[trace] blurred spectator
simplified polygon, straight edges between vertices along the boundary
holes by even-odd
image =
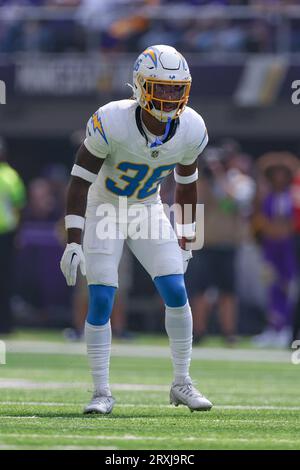
[[[262,280],[262,257],[260,249],[253,236],[251,220],[253,214],[256,185],[254,174],[253,158],[246,154],[243,154],[235,142],[227,139],[222,145],[227,159],[227,165],[229,177],[234,188],[233,195],[238,204],[240,217],[240,241],[237,247],[235,265],[235,279],[236,293],[238,298],[239,322],[241,333],[245,332],[255,334],[260,331],[266,306],[266,295],[264,286]]]
[[[298,267],[298,285],[299,287],[300,261],[300,172],[299,168],[295,175],[292,185],[292,195],[294,207],[294,220],[295,240],[295,244],[296,252]],[[295,340],[300,339],[300,292],[298,289],[298,298],[295,307],[293,318],[293,326],[292,339]]]
[[[257,53],[272,52],[280,47],[294,51],[299,51],[299,18],[282,14],[282,10],[294,2],[262,2],[235,0],[181,0],[177,1],[155,0],[16,0],[9,1],[0,0],[4,13],[0,22],[0,51],[9,53],[21,51],[44,52],[81,52],[100,49],[104,52],[136,52],[150,44],[165,43],[175,46],[183,52],[198,52],[220,54],[236,52],[241,53]],[[51,15],[32,16],[28,18],[21,16],[17,7],[21,5],[42,6],[47,7]],[[227,6],[249,6],[248,15],[227,16],[226,12]],[[144,7],[164,6],[166,10],[159,10],[159,16],[152,17]],[[59,19],[59,9],[63,7],[63,16]],[[194,15],[194,11],[203,12],[203,15]],[[169,14],[172,7],[177,14]],[[64,11],[69,9],[70,17]]]
[[[205,210],[204,221],[205,241],[203,249],[195,252],[186,281],[190,296],[194,322],[194,343],[199,342],[206,333],[207,329],[208,316],[214,303],[217,302],[220,323],[222,332],[227,343],[231,344],[235,341],[236,325],[236,302],[235,265],[236,251],[242,237],[241,226],[242,228],[240,207],[246,207],[253,196],[253,181],[249,176],[243,175],[238,168],[233,168],[233,160],[229,166],[230,159],[226,148],[210,148],[205,151],[203,158],[204,166],[201,171],[201,176],[198,181],[198,190],[199,202],[204,204]]]
[[[137,1],[129,2],[122,0],[103,0],[100,2],[97,0],[82,0],[81,5],[77,11],[76,18],[79,24],[83,25],[88,33],[90,47],[96,49],[101,47],[103,51],[127,51],[136,50],[138,38],[147,30],[149,21],[145,16],[139,13],[140,7],[147,4],[147,1]]]
[[[251,22],[246,26],[245,31],[246,32],[245,39],[244,48],[245,52],[256,53],[267,53],[272,51],[274,46],[274,32],[272,33],[271,25],[264,18],[259,20],[255,20]]]
[[[23,213],[22,222],[18,235],[18,249],[16,259],[16,270],[15,274],[17,295],[14,302],[15,313],[28,323],[43,325],[50,322],[60,324],[66,319],[66,314],[69,310],[70,293],[68,288],[62,281],[62,277],[59,267],[59,263],[63,250],[63,246],[58,222],[61,215],[61,208],[57,208],[55,196],[52,189],[51,183],[44,178],[38,178],[31,181],[28,191],[28,203]]]
[[[64,216],[65,194],[70,175],[69,171],[65,165],[58,163],[53,164],[53,163],[44,167],[42,171],[41,176],[46,179],[50,187],[51,193],[55,201],[54,203],[55,209],[54,207],[55,216],[58,220]]]
[[[186,45],[183,44],[183,47],[186,51],[188,44],[194,51],[205,52],[242,51],[245,49],[245,44],[246,40],[245,33],[243,30],[242,25],[236,24],[235,25],[226,20],[222,14],[215,17],[211,17],[207,19],[198,20],[193,26],[187,30],[186,37]]]
[[[6,160],[7,156],[7,150],[4,140],[0,137],[0,257],[2,266],[0,272],[0,299],[1,303],[0,314],[0,333],[11,333],[13,325],[12,315],[10,301],[13,290],[12,272],[14,249],[14,241],[15,235],[19,222],[20,211],[24,207],[25,201],[25,188],[21,179],[17,172],[12,168]]]
[[[297,266],[293,230],[293,204],[291,186],[294,171],[298,163],[297,159],[292,154],[283,153],[270,153],[261,157],[258,162],[259,169],[264,175],[268,184],[266,194],[258,194],[257,208],[255,218],[255,225],[261,239],[261,244],[264,256],[267,280],[268,312],[268,324],[266,330],[254,338],[254,344],[263,347],[268,346],[287,347],[291,339],[291,330],[292,314],[295,301],[295,293],[297,274]]]
[[[27,206],[24,211],[22,221],[23,223],[28,222],[49,222],[58,220],[57,208],[55,202],[55,198],[54,194],[51,190],[51,185],[46,179],[42,178],[37,178],[30,183],[28,193],[28,202]]]

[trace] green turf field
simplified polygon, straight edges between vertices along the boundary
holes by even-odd
[[[31,350],[27,342],[22,352],[7,352],[7,365],[0,365],[0,449],[214,449],[300,449],[300,365],[293,365],[289,360],[276,362],[264,362],[262,350],[260,361],[254,362],[251,358],[241,361],[237,351],[235,360],[208,360],[194,359],[192,363],[192,376],[201,390],[216,406],[209,412],[191,412],[185,407],[170,407],[168,400],[168,391],[171,378],[171,362],[165,357],[142,357],[142,345],[140,340],[135,343],[136,353],[128,357],[124,354],[113,355],[111,365],[111,378],[113,394],[118,401],[111,416],[82,416],[82,408],[90,398],[92,388],[86,359],[82,351],[74,354],[47,354]],[[212,347],[212,358],[217,349]],[[8,344],[8,350],[15,349]],[[30,341],[34,346],[34,338]]]

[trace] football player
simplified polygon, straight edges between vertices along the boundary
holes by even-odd
[[[111,412],[115,402],[109,386],[109,369],[111,345],[110,316],[118,283],[118,267],[125,242],[152,278],[165,304],[165,326],[169,338],[174,372],[174,378],[170,391],[170,403],[186,405],[191,410],[209,410],[213,405],[194,386],[189,375],[192,347],[192,317],[183,276],[192,253],[186,249],[186,243],[195,237],[195,213],[197,198],[197,158],[209,141],[203,118],[187,105],[191,84],[191,77],[186,60],[175,48],[164,45],[148,47],[137,59],[133,69],[133,98],[111,102],[99,108],[87,122],[86,137],[77,154],[68,191],[65,224],[68,235],[68,242],[61,261],[61,268],[68,285],[75,285],[78,265],[87,278],[89,293],[89,306],[85,326],[85,334],[88,355],[94,383],[94,393],[91,401],[85,408],[84,413],[107,414]],[[99,220],[99,207],[109,203],[117,207],[121,197],[125,198],[129,208],[134,203],[142,204],[150,218],[150,209],[154,209],[155,217],[173,236],[140,238],[129,235],[104,238],[97,235],[97,224]],[[183,209],[188,203],[192,208],[193,219],[186,223],[182,218],[176,224],[179,242],[163,209],[159,194],[160,182],[173,171],[176,184],[175,200]],[[109,219],[119,235],[123,233],[124,223],[119,211],[117,217]]]

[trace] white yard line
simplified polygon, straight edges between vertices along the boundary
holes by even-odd
[[[57,406],[58,407],[73,406],[77,406],[81,405],[77,403],[51,402],[45,402],[25,401],[19,402],[17,401],[0,401],[0,406],[10,405],[29,406],[46,406],[53,407]]]
[[[21,378],[13,378],[9,379],[0,379],[0,389],[43,389],[47,389],[82,388],[87,389],[92,387],[91,385],[83,382],[37,382]],[[126,384],[115,383],[111,385],[114,390],[127,391],[151,391],[164,392],[169,391],[169,386],[165,385]]]
[[[55,389],[72,388],[76,388],[87,387],[87,383],[67,382],[37,382],[25,379],[12,378],[10,379],[0,379],[0,389],[26,389],[30,390],[30,389],[34,390],[39,389]]]
[[[32,416],[1,416],[1,419],[7,419],[11,420],[16,419],[39,419],[39,416],[34,416],[34,415]]]
[[[173,439],[169,436],[140,436],[128,434],[120,435],[99,435],[95,436],[91,435],[55,434],[42,434],[20,433],[9,433],[4,435],[7,437],[11,437],[39,439],[69,439],[80,440],[105,441],[109,440],[116,441],[169,441]],[[266,437],[249,437],[243,438],[230,437],[222,439],[222,441],[235,442],[266,442]],[[184,437],[180,436],[180,441],[187,442],[213,442],[217,440],[217,437],[207,437],[202,435],[199,437]],[[299,438],[292,439],[288,438],[280,438],[274,437],[271,441],[286,443],[299,442]],[[107,446],[105,449],[108,450]]]
[[[193,349],[193,359],[206,360],[221,360],[228,361],[251,362],[280,363],[290,363],[291,352],[284,350],[263,350],[241,349],[215,348],[196,348]],[[70,344],[46,341],[30,341],[6,340],[7,352],[20,353],[49,354],[78,355],[86,355],[86,346],[82,343]],[[130,357],[161,358],[170,358],[170,351],[168,346],[156,346],[123,344],[113,345],[112,350],[112,355],[116,357]]]
[[[300,411],[300,406],[287,406],[267,405],[217,405],[213,407],[216,408],[220,409],[237,410],[267,410],[290,411],[288,410],[295,411]]]
[[[260,410],[295,411],[300,411],[300,406],[261,405],[214,405],[213,409],[227,410]],[[80,408],[84,405],[80,403],[56,402],[47,402],[25,401],[0,401],[0,406],[4,406],[8,405],[13,406],[33,406],[66,407],[80,407]],[[134,408],[138,407],[149,408],[167,408],[171,409],[174,408],[173,405],[161,404],[151,404],[147,403],[143,404],[139,403],[135,404],[127,403],[116,403],[116,408],[121,407]],[[4,417],[0,416],[0,419]]]
[[[75,445],[67,445],[47,446],[46,450],[77,450],[81,448],[84,448],[84,450],[118,450],[118,447],[112,446],[104,446],[106,447],[100,446],[91,446],[83,444],[78,443],[75,447]],[[42,446],[37,446],[37,448],[44,447]]]
[[[107,447],[99,446],[91,446],[83,444],[78,443],[78,445],[58,445],[48,446],[47,444],[46,450],[76,450],[80,447],[84,447],[85,450],[118,450],[118,447],[112,446],[105,446]],[[44,448],[44,445],[42,444],[35,446],[23,444],[16,445],[4,444],[0,444],[0,450],[5,450],[29,449]],[[22,437],[26,437],[26,433],[25,435],[21,435]],[[33,435],[27,435],[29,437],[33,437]],[[14,435],[18,437],[19,437],[19,435]],[[38,436],[41,437],[41,435]]]
[[[75,447],[75,445],[66,445],[48,446],[44,449],[47,450],[77,450],[81,449],[88,450],[118,450],[118,447],[108,446],[102,447],[104,446],[91,446],[83,444],[78,443]],[[22,446],[26,448],[39,449],[43,449],[43,445],[37,445],[36,447],[24,446]]]

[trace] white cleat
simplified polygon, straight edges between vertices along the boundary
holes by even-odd
[[[183,383],[173,383],[171,387],[170,394],[170,404],[174,404],[176,406],[181,405],[179,404],[185,405],[189,408],[191,412],[196,411],[208,411],[213,407],[212,403],[193,386],[191,379],[188,376]]]
[[[271,329],[266,329],[266,330],[259,334],[254,336],[252,339],[252,344],[257,347],[260,348],[273,347],[276,341],[276,334],[275,330]]]
[[[93,414],[91,413],[100,414],[110,414],[112,411],[115,403],[115,399],[111,396],[101,395],[98,393],[94,393],[93,397],[90,403],[86,406],[84,410],[84,414]]]
[[[291,329],[287,327],[288,328],[284,328],[278,332],[273,329],[267,329],[263,332],[261,334],[257,335],[252,338],[252,342],[256,347],[261,348],[265,348],[269,347],[274,348],[288,348],[292,340],[292,334]]]

